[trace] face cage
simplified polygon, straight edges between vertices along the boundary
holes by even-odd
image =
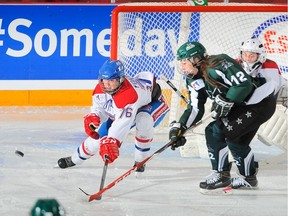
[[[121,88],[124,78],[123,77],[115,79],[118,80],[119,84],[118,87],[112,90],[106,90],[104,86],[103,82],[102,80],[104,79],[100,79],[100,85],[102,90],[106,93],[110,95],[112,95],[116,93]]]

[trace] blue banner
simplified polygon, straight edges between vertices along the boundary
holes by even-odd
[[[97,79],[98,69],[110,55],[111,14],[116,5],[0,5],[0,80],[56,80]]]

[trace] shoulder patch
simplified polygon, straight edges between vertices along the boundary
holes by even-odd
[[[191,84],[194,90],[195,89],[197,91],[204,87],[205,87],[204,81],[202,79],[198,79],[196,80],[191,83]]]
[[[117,107],[118,108],[123,108],[129,104],[133,104],[134,103],[138,100],[138,96],[136,91],[131,84],[126,80],[128,79],[124,79],[122,86],[119,91],[115,94],[113,95],[113,99],[115,104]]]
[[[263,64],[262,67],[262,69],[266,69],[269,68],[273,69],[277,69],[279,74],[281,74],[281,73],[277,64],[277,63],[271,60],[267,59]]]

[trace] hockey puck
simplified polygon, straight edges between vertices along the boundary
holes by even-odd
[[[15,154],[20,157],[23,157],[24,155],[24,153],[18,150],[15,150]]]

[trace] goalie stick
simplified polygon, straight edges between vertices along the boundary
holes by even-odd
[[[105,187],[97,192],[98,193],[90,194],[86,193],[85,191],[79,188],[85,195],[89,196],[89,197],[88,201],[90,202],[94,200],[99,200],[98,196],[102,196],[103,193],[114,186],[132,173],[138,168],[140,167],[149,161],[154,157],[162,152],[175,143],[175,141],[170,141],[162,147],[156,151],[151,155],[142,161],[133,166],[133,167],[119,177],[115,180],[113,181]],[[188,131],[198,126],[207,120],[211,117],[213,113],[211,113],[205,117],[201,120],[195,124],[193,125],[185,131],[184,130],[183,135]]]
[[[188,104],[190,101],[177,89],[173,83],[162,74],[160,74],[160,78],[166,82],[175,92],[180,98],[181,96],[181,100],[182,99]]]

